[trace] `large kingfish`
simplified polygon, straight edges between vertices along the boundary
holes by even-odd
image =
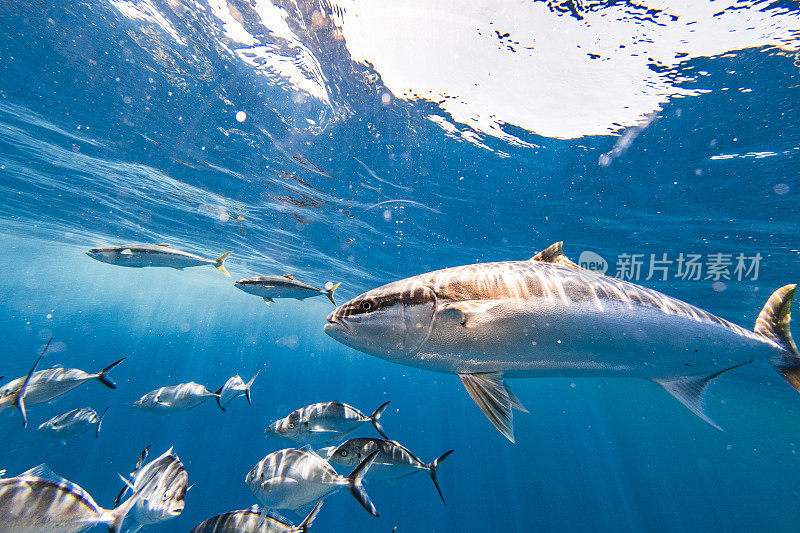
[[[513,409],[525,410],[504,382],[504,377],[569,376],[628,376],[653,380],[704,420],[717,427],[703,410],[703,392],[709,382],[724,372],[756,360],[768,360],[794,388],[800,390],[800,356],[789,332],[790,305],[797,285],[787,285],[774,292],[760,313],[752,332],[684,302],[644,287],[581,268],[563,255],[560,241],[528,260],[489,263],[448,268],[394,282],[369,291],[336,308],[327,318],[324,331],[336,340],[361,351],[400,364],[459,375],[468,393],[492,423],[513,443]]]
[[[211,264],[227,277],[231,276],[223,264],[231,252],[227,252],[215,259],[206,258],[196,254],[172,248],[169,244],[133,244],[93,248],[85,253],[96,260],[114,265],[139,268],[144,267],[167,267],[180,269]]]

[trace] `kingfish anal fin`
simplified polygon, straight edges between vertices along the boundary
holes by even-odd
[[[462,300],[464,301],[453,302],[442,305],[437,312],[437,316],[442,318],[454,320],[464,326],[468,327],[483,314],[501,304],[502,300]]]
[[[702,419],[720,431],[725,431],[707,415],[704,408],[704,393],[709,383],[724,373],[752,362],[752,360],[722,370],[710,375],[704,376],[691,376],[663,379],[653,379],[669,393],[695,414]]]
[[[532,261],[539,261],[576,269],[580,269],[581,267],[567,258],[563,253],[563,241],[559,241],[538,253],[529,260]]]
[[[512,408],[527,412],[516,397],[510,391],[504,381],[502,373],[496,372],[489,372],[485,373],[463,373],[459,375],[467,391],[475,403],[483,412],[492,424],[509,440],[514,444],[513,427],[513,417]]]
[[[133,251],[130,249],[125,249],[120,252],[121,255],[133,255]]]
[[[800,354],[792,337],[790,329],[791,305],[796,289],[796,285],[792,284],[780,288],[773,293],[762,310],[756,322],[755,332],[762,335],[780,346],[785,351],[774,363],[778,371],[796,390],[800,391]]]

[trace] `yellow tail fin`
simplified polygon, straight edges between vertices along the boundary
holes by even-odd
[[[227,270],[224,265],[224,262],[233,251],[230,251],[223,254],[217,258],[214,262],[214,266],[224,275],[228,277],[231,277],[230,273]]]
[[[329,299],[333,304],[335,306],[337,305],[333,297],[333,293],[341,284],[342,283],[337,283],[330,288],[325,291],[326,294]]]

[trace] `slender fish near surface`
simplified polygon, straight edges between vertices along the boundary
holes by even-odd
[[[222,411],[225,411],[227,406],[232,400],[241,395],[244,395],[249,405],[251,405],[251,396],[250,389],[254,381],[260,372],[260,369],[246,384],[238,374],[228,379],[224,385],[215,393],[218,405]]]
[[[357,429],[366,422],[370,422],[381,436],[388,439],[379,421],[383,412],[390,402],[388,400],[368,416],[351,406],[337,402],[327,402],[313,404],[294,411],[285,417],[271,423],[265,430],[265,434],[275,434],[299,442],[314,444],[341,440],[346,435]]]
[[[424,471],[428,472],[441,499],[445,502],[437,477],[438,466],[455,450],[449,450],[430,463],[425,463],[398,442],[374,438],[355,438],[345,441],[339,445],[321,449],[317,452],[333,464],[352,467],[358,464],[366,457],[375,451],[379,451],[366,477],[370,479],[378,479],[397,480]]]
[[[308,531],[323,504],[320,500],[298,526],[294,526],[263,512],[256,506],[250,509],[230,512],[216,516],[205,521],[192,529],[190,533],[304,533]]]
[[[718,428],[703,409],[703,391],[711,381],[723,373],[756,360],[770,362],[791,385],[800,391],[800,357],[789,330],[791,303],[797,285],[788,285],[775,291],[759,315],[752,332],[691,305],[646,288],[582,268],[565,257],[559,241],[528,260],[478,264],[448,268],[394,282],[369,291],[336,308],[327,318],[324,331],[336,340],[368,354],[400,364],[458,375],[473,400],[497,429],[513,442],[513,409],[525,410],[503,378],[551,376],[639,377],[657,383],[702,419]]]
[[[291,273],[283,276],[261,276],[245,278],[235,282],[237,288],[247,293],[262,297],[267,304],[272,303],[274,298],[291,298],[300,300],[324,294],[336,306],[332,293],[342,284],[338,283],[328,289],[324,289],[296,280]]]
[[[85,253],[98,261],[120,266],[139,268],[146,267],[166,267],[180,269],[211,264],[227,277],[231,276],[223,264],[232,252],[227,252],[215,259],[209,259],[196,254],[175,249],[168,244],[131,244],[125,245],[92,248]]]
[[[245,482],[259,502],[269,510],[286,509],[297,510],[320,501],[344,487],[348,488],[351,493],[371,515],[378,517],[377,511],[363,487],[362,480],[379,452],[374,452],[362,461],[349,476],[345,477],[338,474],[328,461],[321,457],[307,445],[301,449],[285,449],[274,452],[265,457],[247,474]]]
[[[97,412],[90,408],[79,408],[53,417],[39,426],[38,430],[43,432],[65,444],[66,439],[79,436],[93,429],[95,430],[95,438],[99,438],[100,431],[103,419],[108,409],[107,407],[99,417]]]
[[[140,456],[135,469],[131,476],[130,485],[126,484],[117,497],[115,504],[123,497],[126,491],[132,489],[140,495],[135,507],[131,513],[135,523],[132,533],[146,526],[162,522],[180,516],[185,506],[185,496],[188,489],[188,474],[178,456],[173,453],[172,446],[163,454],[147,464],[143,464],[149,451],[149,445]]]
[[[70,391],[88,381],[95,379],[107,387],[116,390],[116,384],[108,378],[107,373],[126,358],[121,358],[93,375],[74,368],[53,368],[39,371],[35,370],[50,342],[45,347],[29,372],[25,377],[18,378],[0,387],[0,411],[12,407],[19,409],[23,416],[23,425],[27,428],[27,416],[25,406],[48,402]]]
[[[189,382],[176,385],[163,387],[152,391],[143,396],[132,405],[137,408],[148,411],[165,413],[175,411],[182,411],[191,409],[199,405],[212,397],[219,397],[218,394],[210,391],[204,386],[194,382]]]
[[[88,530],[96,525],[105,524],[115,533],[120,532],[126,515],[137,502],[141,494],[137,493],[113,510],[101,508],[86,491],[79,486],[54,474],[43,464],[16,477],[0,479],[0,533],[76,533]]]

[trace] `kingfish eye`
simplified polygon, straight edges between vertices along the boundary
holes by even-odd
[[[294,429],[294,425],[293,423],[289,423],[288,426],[289,429]]]
[[[361,309],[366,312],[369,312],[372,308],[373,306],[371,302],[366,300],[361,303]]]
[[[343,450],[340,452],[343,457],[347,456],[347,451],[345,450]]]

